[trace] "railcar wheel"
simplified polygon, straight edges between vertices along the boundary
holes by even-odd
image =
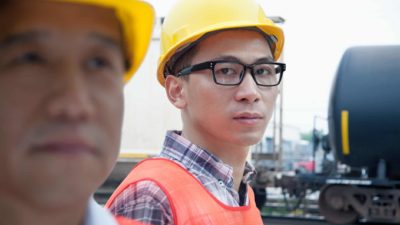
[[[356,221],[359,216],[357,212],[353,209],[348,200],[345,194],[344,194],[349,187],[341,185],[329,185],[324,187],[320,193],[319,200],[319,206],[320,212],[325,218],[328,221],[335,224],[350,224]]]

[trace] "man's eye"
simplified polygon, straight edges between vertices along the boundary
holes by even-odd
[[[255,68],[255,75],[272,75],[273,73],[273,68],[269,67],[258,67],[260,68]]]
[[[232,68],[228,68],[229,67],[225,68],[220,68],[217,72],[218,74],[225,75],[234,75],[236,74],[236,70]]]
[[[40,55],[39,53],[35,52],[26,52],[21,54],[14,59],[14,63],[40,63],[44,61],[44,60]]]
[[[99,69],[111,67],[111,63],[106,58],[100,57],[94,57],[89,60],[87,64],[90,69]]]
[[[265,69],[257,69],[256,72],[257,75],[266,75],[270,74],[270,71]]]

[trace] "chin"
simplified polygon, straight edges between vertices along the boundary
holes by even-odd
[[[31,187],[25,193],[37,207],[45,208],[53,210],[56,210],[64,208],[73,208],[79,206],[86,206],[88,200],[98,186],[102,183],[103,179],[106,175],[99,172],[99,170],[93,169],[89,165],[85,168],[79,164],[75,165],[76,169],[72,170],[69,166],[65,168],[61,166],[52,168],[44,167],[50,171],[43,170],[43,169],[31,171],[29,179],[25,179],[23,186]]]
[[[249,147],[258,143],[259,143],[262,137],[262,135],[254,134],[250,134],[242,136],[237,139],[239,145]]]
[[[46,209],[54,211],[72,209],[83,206],[86,207],[89,199],[92,194],[92,188],[88,188],[84,187],[81,184],[71,189],[71,185],[62,188],[58,187],[53,188],[49,187],[50,188],[40,190],[33,193],[27,193],[31,198],[30,203],[37,208]]]

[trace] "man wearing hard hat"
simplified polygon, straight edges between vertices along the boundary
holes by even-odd
[[[123,110],[123,84],[128,81],[141,64],[150,40],[154,16],[152,6],[137,0],[11,0],[1,2],[0,9],[0,199],[0,225],[100,225],[137,224],[130,220],[117,220],[108,212],[94,202],[92,195],[107,177],[116,161],[119,151]]]
[[[266,17],[261,7],[253,0],[180,0],[165,18],[161,33],[161,54],[158,66],[158,80],[165,88],[168,98],[173,105],[180,110],[183,123],[182,131],[168,131],[160,157],[143,161],[136,166],[115,192],[106,205],[116,214],[125,216],[155,225],[164,224],[236,224],[262,225],[260,214],[255,205],[253,192],[248,184],[255,170],[246,160],[250,146],[260,141],[272,114],[285,64],[276,62],[282,51],[284,40],[283,31]]]

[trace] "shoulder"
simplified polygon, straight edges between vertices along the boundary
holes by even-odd
[[[159,205],[162,207],[164,205],[169,207],[169,203],[166,195],[156,182],[145,180],[147,181],[140,181],[136,183],[129,185],[115,200],[113,204],[109,209],[114,212],[119,212],[125,208],[140,204],[150,204],[154,206]]]
[[[123,216],[129,218],[135,219],[152,224],[167,224],[165,223],[159,223],[153,221],[171,221],[172,217],[172,213],[170,209],[170,205],[168,199],[166,195],[160,187],[154,181],[140,181],[136,183],[129,185],[115,200],[110,209],[113,214]]]

